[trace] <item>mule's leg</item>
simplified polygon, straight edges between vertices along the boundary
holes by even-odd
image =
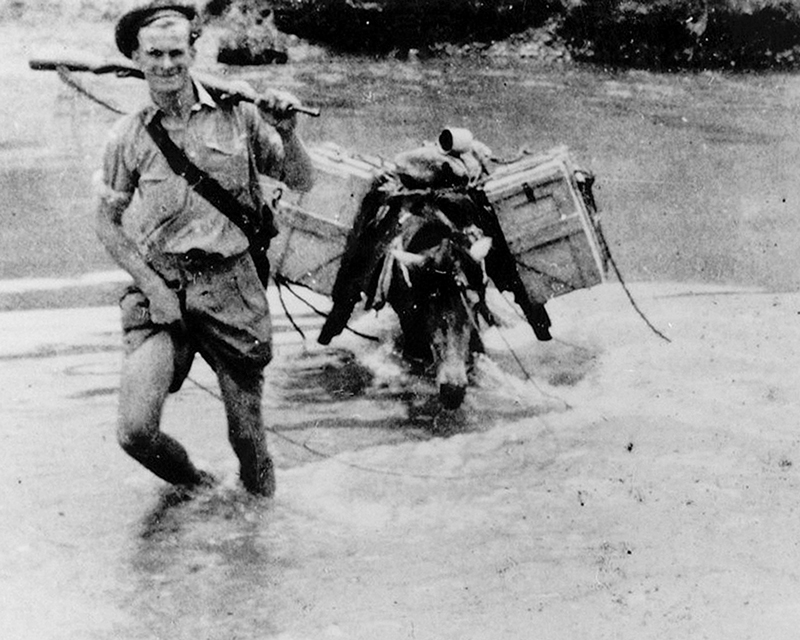
[[[437,380],[439,391],[439,398],[442,405],[448,409],[456,409],[461,405],[465,397],[468,382],[466,362],[463,355],[456,353],[448,353],[440,364],[437,373]]]
[[[431,347],[430,331],[426,324],[427,317],[409,304],[408,308],[404,308],[395,302],[395,309],[397,313],[402,333],[401,344],[403,357],[410,362],[420,363],[425,367],[429,366],[434,360],[434,354]]]

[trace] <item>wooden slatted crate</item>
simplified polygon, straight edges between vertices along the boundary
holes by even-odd
[[[606,254],[602,240],[597,213],[585,201],[578,184],[581,174],[572,161],[566,147],[559,147],[540,155],[530,155],[496,169],[483,185],[483,190],[498,219],[526,289],[533,299],[541,301],[603,282],[606,276]]]
[[[285,193],[278,201],[276,209],[279,234],[271,244],[270,255],[273,271],[320,294],[330,295],[337,274],[348,235],[363,199],[378,174],[393,165],[380,158],[350,153],[332,144],[327,144],[309,150],[315,169],[315,183],[311,191],[304,194]],[[266,192],[277,189],[274,185],[266,188]]]
[[[532,299],[541,301],[605,281],[606,255],[602,241],[597,213],[582,197],[578,182],[581,173],[573,163],[566,147],[559,147],[539,155],[527,155],[514,162],[496,168],[481,186],[487,202],[493,209],[516,263],[521,280]],[[280,199],[277,208],[279,235],[273,241],[270,252],[274,271],[323,295],[330,295],[341,261],[347,238],[364,196],[379,173],[395,168],[392,163],[381,158],[349,153],[331,144],[310,150],[315,169],[315,186],[309,193],[300,195],[288,193]]]

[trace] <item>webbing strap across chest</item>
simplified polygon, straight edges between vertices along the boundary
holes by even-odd
[[[173,172],[184,178],[192,189],[226,216],[244,232],[248,239],[253,240],[258,234],[259,216],[254,210],[243,204],[220,184],[217,180],[195,165],[177,145],[173,142],[161,121],[163,114],[159,110],[146,125],[147,131],[164,156]]]

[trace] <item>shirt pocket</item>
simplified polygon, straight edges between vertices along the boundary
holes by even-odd
[[[248,150],[246,142],[243,136],[236,136],[229,139],[213,137],[205,141],[203,148],[202,166],[224,186],[233,192],[238,192],[246,188],[249,180],[249,173]]]
[[[145,189],[161,185],[175,175],[169,168],[154,167],[142,172],[138,179],[139,187]]]
[[[158,219],[170,218],[176,215],[186,206],[188,184],[168,167],[151,167],[141,173],[138,182],[138,186],[141,197],[147,208]]]

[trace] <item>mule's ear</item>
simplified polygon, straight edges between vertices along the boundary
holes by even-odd
[[[427,257],[415,253],[409,252],[399,249],[394,249],[390,252],[397,261],[406,266],[419,266],[425,263]]]
[[[469,254],[476,262],[480,262],[484,260],[488,254],[492,246],[492,239],[489,237],[483,237],[472,243],[469,250]]]

